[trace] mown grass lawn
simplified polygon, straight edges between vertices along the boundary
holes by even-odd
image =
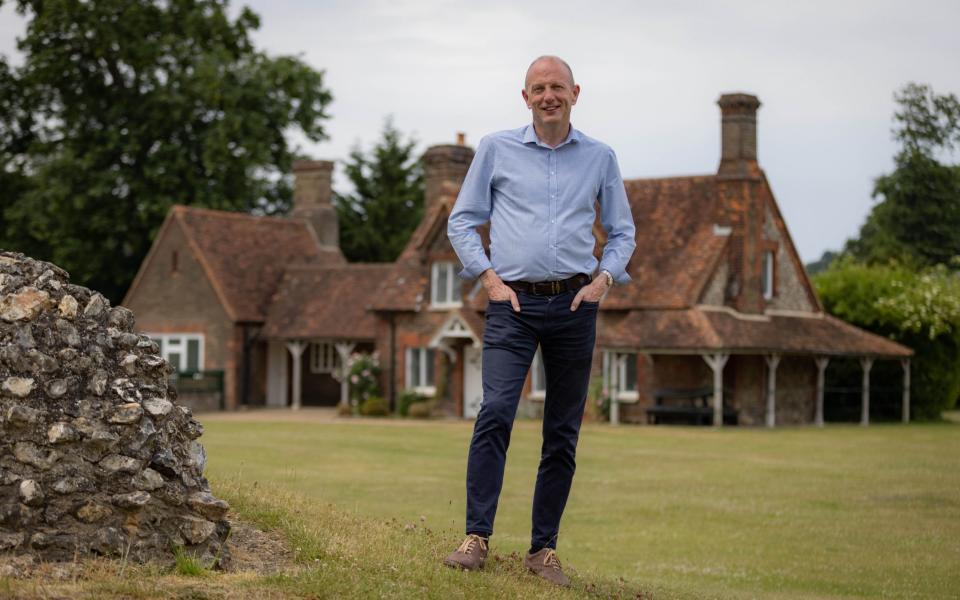
[[[559,556],[586,579],[624,580],[658,596],[719,597],[889,597],[943,598],[960,596],[960,424],[831,426],[825,428],[721,429],[584,426],[578,453],[578,470],[561,531]],[[214,484],[231,481],[255,482],[263,498],[281,490],[369,521],[389,521],[432,529],[438,557],[455,546],[462,534],[465,458],[472,424],[464,422],[429,423],[358,421],[324,423],[237,422],[205,418],[208,473]],[[525,551],[529,540],[530,505],[539,452],[539,423],[521,421],[515,426],[492,549],[502,555]]]

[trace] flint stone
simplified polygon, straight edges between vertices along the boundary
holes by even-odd
[[[118,336],[117,340],[117,344],[120,348],[127,349],[131,349],[137,346],[139,338],[136,334],[130,333],[123,333]]]
[[[50,548],[54,548],[62,550],[73,550],[77,544],[74,536],[70,534],[58,532],[51,533],[43,532],[36,532],[30,539],[30,545],[35,549],[41,550]]]
[[[205,450],[201,444],[195,440],[190,442],[190,461],[197,469],[198,473],[202,474],[205,470],[206,458],[206,454]]]
[[[90,392],[97,396],[102,396],[106,389],[108,377],[107,371],[97,370],[90,379],[88,387]]]
[[[128,331],[132,328],[135,322],[134,314],[127,308],[118,306],[111,309],[108,318],[108,324],[121,330]]]
[[[36,347],[36,342],[33,336],[31,325],[25,323],[16,329],[15,338],[17,345],[21,348],[25,350],[31,349]]]
[[[56,323],[56,327],[59,333],[66,342],[69,347],[77,347],[81,345],[81,339],[75,327],[65,320],[59,318]]]
[[[165,416],[172,410],[173,404],[168,400],[164,398],[150,398],[143,401],[143,406],[149,414],[155,417]]]
[[[36,373],[50,373],[59,370],[59,363],[53,358],[35,349],[30,349],[25,354],[30,370]]]
[[[135,473],[139,471],[141,466],[140,461],[133,458],[115,454],[111,454],[99,462],[100,466],[110,473],[115,473],[119,472],[128,473]]]
[[[138,403],[127,403],[119,406],[109,420],[111,423],[122,424],[131,424],[139,421],[144,411]]]
[[[132,484],[137,490],[146,491],[152,491],[162,487],[164,483],[163,477],[157,472],[150,468],[145,468],[144,470],[134,476],[132,480]]]
[[[84,317],[91,318],[95,318],[102,314],[107,304],[106,299],[101,295],[95,292],[90,299],[83,312]]]
[[[26,427],[36,423],[40,418],[40,411],[29,407],[17,404],[10,407],[7,412],[6,417],[7,422],[17,427]]]
[[[8,503],[0,504],[0,525],[15,526],[20,525],[21,515],[21,505],[17,502],[10,502]]]
[[[15,533],[0,533],[0,552],[17,548],[25,542],[25,535],[21,532],[17,532]]]
[[[191,544],[199,544],[205,541],[214,531],[216,527],[215,524],[207,520],[190,516],[186,516],[181,519],[180,531],[186,541]]]
[[[9,322],[34,319],[40,312],[49,299],[49,294],[34,287],[25,287],[18,292],[5,295],[0,301],[0,318]]]
[[[28,506],[37,506],[42,504],[45,497],[40,486],[35,480],[29,479],[25,479],[20,482],[19,491],[21,502]]]
[[[136,491],[134,492],[114,495],[111,500],[113,504],[122,508],[131,509],[143,507],[145,505],[150,501],[151,495],[144,491]]]
[[[65,422],[57,422],[50,426],[47,433],[47,437],[49,442],[54,444],[79,440],[79,434],[72,426]]]
[[[60,453],[53,450],[46,452],[31,442],[17,442],[14,447],[14,456],[18,462],[30,465],[42,470],[48,470],[60,459]]]
[[[60,494],[69,494],[81,491],[91,491],[93,488],[93,484],[89,479],[82,477],[64,477],[54,483],[51,487],[52,490]]]
[[[173,453],[168,449],[165,448],[155,453],[151,460],[150,466],[160,473],[169,477],[175,478],[179,475],[178,471],[179,463]]]
[[[66,394],[70,388],[70,381],[67,379],[57,379],[48,383],[46,387],[47,394],[53,398],[58,398]]]
[[[137,364],[138,357],[134,354],[127,354],[120,360],[120,365],[128,374],[132,375],[136,374],[137,370]]]
[[[89,501],[78,509],[76,515],[78,519],[86,523],[93,523],[101,520],[112,514],[113,510],[109,507],[94,501]]]
[[[222,500],[216,498],[207,492],[195,492],[189,496],[187,501],[189,506],[204,517],[212,521],[218,521],[223,519],[229,509],[229,504]]]
[[[108,527],[99,530],[93,543],[90,544],[90,550],[103,556],[107,556],[114,555],[121,556],[126,545],[127,539],[119,529],[112,527]]]
[[[58,307],[59,312],[62,316],[73,320],[76,317],[78,308],[78,301],[72,296],[67,294],[62,297]]]
[[[34,385],[34,379],[30,378],[12,377],[7,377],[4,381],[0,388],[5,393],[10,396],[21,398],[27,397],[33,389]]]

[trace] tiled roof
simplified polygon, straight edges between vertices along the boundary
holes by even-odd
[[[694,306],[729,238],[714,234],[716,210],[716,176],[686,176],[656,179],[626,180],[625,185],[637,230],[636,249],[627,269],[633,280],[630,284],[614,288],[604,303],[606,308],[680,308]]]
[[[267,338],[291,339],[296,338],[314,338],[371,340],[376,337],[377,316],[368,308],[377,288],[392,265],[376,263],[357,263],[339,267],[297,266],[288,268],[271,303],[261,336]]]
[[[264,320],[271,293],[275,291],[285,269],[292,264],[310,263],[331,266],[346,263],[339,250],[326,249],[320,246],[311,228],[303,221],[296,219],[254,216],[246,214],[182,206],[175,206],[172,210],[179,221],[225,305],[227,311],[235,321],[259,322]]]
[[[914,354],[909,348],[883,337],[867,332],[834,317],[820,313],[794,314],[742,315],[731,310],[708,307],[698,307],[684,310],[641,310],[604,315],[598,343],[606,347],[633,348],[651,351],[663,350],[682,351],[727,351],[735,353],[777,353],[896,357],[907,357]]]

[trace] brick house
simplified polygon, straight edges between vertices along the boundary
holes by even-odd
[[[207,363],[226,370],[226,407],[263,404],[275,406],[334,405],[346,396],[346,384],[335,377],[345,356],[356,350],[378,351],[383,369],[382,390],[391,402],[402,389],[414,389],[435,399],[439,412],[474,417],[481,401],[480,360],[486,296],[477,282],[462,282],[455,276],[460,266],[446,235],[446,221],[474,152],[460,140],[458,144],[431,147],[425,154],[425,216],[394,264],[345,264],[336,243],[336,215],[330,203],[330,162],[298,162],[294,218],[286,220],[231,215],[178,207],[172,210],[124,303],[137,313],[141,329],[165,335],[205,331],[203,346]],[[756,155],[756,97],[744,94],[722,95],[721,159],[717,174],[625,181],[637,228],[637,249],[627,269],[634,282],[613,288],[600,309],[594,371],[611,402],[611,420],[664,422],[673,417],[746,424],[820,423],[823,417],[823,375],[831,357],[857,358],[864,368],[863,423],[869,419],[869,369],[876,359],[900,360],[904,367],[904,419],[909,415],[909,349],[826,315],[804,270]],[[536,415],[544,393],[542,370],[538,354],[524,390],[523,411]],[[182,264],[179,284],[170,266],[171,251],[190,255],[200,266]],[[225,230],[213,222],[247,222],[250,230]],[[597,253],[602,248],[604,231],[596,225]],[[208,220],[205,228],[191,223]]]

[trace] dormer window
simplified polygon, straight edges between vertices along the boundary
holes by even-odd
[[[765,300],[771,300],[774,295],[774,283],[775,261],[775,256],[773,251],[768,250],[763,252],[762,261],[762,286],[763,296]]]
[[[457,276],[458,264],[452,261],[442,261],[433,263],[431,273],[431,306],[439,308],[459,307],[462,303],[462,286]]]

